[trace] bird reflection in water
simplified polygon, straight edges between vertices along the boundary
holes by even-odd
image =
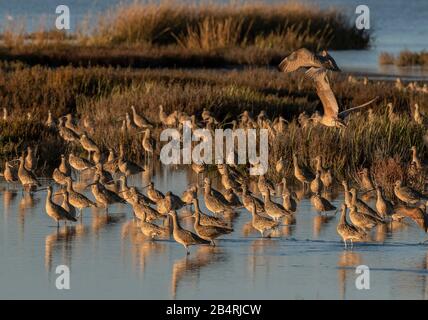
[[[49,275],[51,274],[52,270],[53,260],[60,257],[61,261],[55,264],[58,265],[63,264],[71,267],[72,249],[72,244],[73,240],[84,235],[85,233],[85,229],[84,225],[79,224],[71,226],[63,226],[58,229],[56,227],[55,231],[45,237],[45,268]]]
[[[335,219],[335,215],[328,215],[322,214],[318,214],[313,217],[313,235],[315,239],[318,239],[321,233],[323,227],[333,220],[334,223]]]
[[[254,285],[255,284],[257,268],[258,266],[263,268],[266,281],[269,279],[270,269],[270,262],[272,261],[272,257],[271,253],[266,251],[274,249],[278,250],[279,245],[279,241],[271,238],[260,238],[252,242],[250,248],[249,247],[248,262],[249,271]]]
[[[199,246],[195,252],[190,256],[185,255],[185,257],[175,261],[172,268],[171,285],[171,293],[172,299],[176,299],[179,285],[186,277],[191,277],[193,286],[198,286],[202,269],[203,269],[216,263],[224,262],[228,257],[221,247],[205,246]]]
[[[4,211],[3,209],[5,220],[6,220],[10,210],[9,210],[17,194],[17,192],[9,190],[5,190],[1,193],[3,193],[3,205]]]
[[[360,254],[353,251],[345,250],[339,254],[339,259],[337,264],[338,268],[338,281],[340,293],[340,299],[346,299],[346,291],[347,281],[350,281],[354,287],[355,273],[355,268],[362,264],[362,259]],[[348,280],[347,278],[351,278]]]

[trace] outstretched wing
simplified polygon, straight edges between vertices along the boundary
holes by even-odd
[[[338,116],[339,107],[337,101],[333,92],[331,89],[327,76],[327,70],[324,68],[316,68],[312,67],[304,74],[309,78],[314,81],[317,93],[322,103],[325,116],[335,118]]]
[[[297,70],[300,68],[321,67],[321,64],[315,59],[315,55],[311,52],[304,48],[302,48],[295,51],[288,56],[284,58],[278,66],[279,70],[285,72],[292,72]]]
[[[373,99],[365,103],[355,107],[350,108],[339,113],[339,117],[343,119],[344,118],[350,113],[357,110],[361,109],[368,106],[377,100],[379,98],[378,96]]]

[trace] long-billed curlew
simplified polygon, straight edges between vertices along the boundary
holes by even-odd
[[[72,206],[69,202],[69,195],[66,189],[65,191],[64,189],[63,194],[63,201],[61,205],[62,208],[67,211],[69,215],[75,218],[76,218],[76,212],[75,207]]]
[[[368,215],[380,222],[384,220],[379,216],[375,210],[374,210],[362,200],[358,198],[357,194],[357,190],[355,188],[351,188],[350,192],[352,197],[351,200],[351,207],[354,206],[357,208],[358,212],[360,212]]]
[[[206,244],[210,244],[210,241],[205,240],[201,238],[195,234],[187,230],[183,229],[180,225],[178,219],[177,214],[175,211],[171,211],[167,213],[172,217],[173,221],[173,237],[175,241],[181,244],[185,247],[187,255],[188,254],[190,253],[188,247],[192,245]]]
[[[204,213],[200,210],[199,204],[199,200],[196,198],[194,199],[193,200],[193,204],[195,213],[198,212],[199,216],[199,222],[201,225],[210,226],[216,226],[224,228],[229,228],[229,224],[221,218],[208,215]]]
[[[319,194],[322,192],[323,188],[323,183],[321,179],[321,171],[317,171],[315,177],[311,182],[310,184],[310,188],[311,192],[315,194]]]
[[[319,54],[315,54],[304,48],[302,48],[295,51],[288,56],[282,60],[278,67],[280,71],[287,72],[293,72],[301,68],[313,68],[311,67],[320,68],[325,68],[329,70],[336,71],[340,71],[334,59],[329,55],[327,51],[323,51]]]
[[[80,137],[78,134],[77,134],[72,130],[68,128],[64,125],[64,118],[59,118],[58,128],[60,137],[65,141],[68,142],[74,142],[79,141]]]
[[[150,222],[146,217],[146,211],[142,210],[141,209],[138,216],[139,220],[137,224],[140,228],[142,232],[145,236],[150,238],[152,240],[159,237],[162,238],[166,238],[170,235],[170,230],[169,226],[165,227],[162,227]],[[134,212],[136,212],[135,209],[134,207]]]
[[[318,193],[314,193],[311,197],[311,202],[315,209],[319,212],[325,212],[332,211],[336,210],[336,207],[329,202],[328,200],[321,196],[319,192]]]
[[[145,118],[137,113],[134,106],[131,106],[133,116],[133,120],[135,125],[140,128],[150,128],[154,126]]]
[[[375,189],[374,184],[370,175],[368,168],[363,168],[363,170],[361,172],[361,184],[362,190],[366,191],[370,191]]]
[[[284,171],[286,167],[286,164],[283,158],[284,157],[280,157],[280,159],[276,162],[275,167],[275,169],[278,174],[282,174]]]
[[[126,176],[129,176],[140,173],[145,171],[144,168],[137,164],[129,160],[124,159],[124,157],[123,156],[119,156],[118,165],[119,170]]]
[[[151,133],[150,129],[146,129],[142,140],[142,146],[144,150],[145,154],[145,162],[147,159],[147,163],[149,162],[149,158],[153,159],[154,155],[154,141],[151,137]]]
[[[76,218],[62,207],[52,201],[52,187],[48,185],[47,189],[46,206],[45,205],[47,215],[53,219],[57,222],[57,227],[59,227],[59,222],[60,220],[71,221],[75,222],[78,220]]]
[[[366,234],[363,230],[359,229],[352,225],[347,222],[346,217],[346,205],[342,203],[341,210],[341,214],[339,222],[336,229],[338,234],[341,236],[344,242],[345,246],[346,249],[347,247],[347,243],[348,239],[351,243],[351,246],[353,246],[353,241],[359,241],[363,240],[366,235]]]
[[[78,136],[80,136],[82,133],[80,129],[78,128],[74,122],[74,120],[72,114],[69,113],[65,115],[65,122],[64,126],[75,133]]]
[[[204,199],[207,209],[215,214],[223,214],[225,213],[230,214],[234,213],[230,206],[225,203],[226,201],[221,193],[218,193],[222,196],[221,197],[212,193],[211,187],[211,183],[206,181],[204,185]]]
[[[394,208],[393,212],[391,216],[394,221],[400,221],[405,218],[409,218],[415,221],[418,225],[418,226],[422,228],[424,232],[428,232],[428,216],[426,212],[426,208],[425,204],[422,204],[417,207],[412,207],[400,205]]]
[[[261,216],[257,213],[256,206],[254,202],[250,205],[250,211],[252,215],[252,224],[253,228],[260,232],[260,233],[262,237],[269,236],[272,231],[279,226],[279,222],[272,220],[269,218]]]
[[[242,204],[238,196],[234,191],[233,189],[226,189],[223,194],[223,196],[231,207],[233,207],[237,208],[242,207]]]
[[[398,199],[408,204],[416,204],[421,201],[427,202],[428,198],[428,197],[413,189],[407,186],[404,186],[401,180],[397,180],[395,183],[394,188],[394,193]]]
[[[55,168],[53,172],[52,177],[55,182],[60,185],[65,186],[67,185],[67,178],[68,176],[64,174],[57,168]]]
[[[245,208],[250,212],[251,212],[251,206],[253,202],[253,200],[256,206],[256,210],[258,213],[263,212],[264,212],[264,203],[258,198],[257,198],[251,194],[250,194],[246,185],[247,184],[243,184],[242,187],[243,191],[242,192],[242,202]]]
[[[152,183],[151,181],[147,187],[147,195],[149,199],[155,203],[165,198],[165,195],[160,191],[156,189],[155,189],[153,181]]]
[[[97,207],[96,203],[92,201],[82,194],[75,191],[73,187],[73,183],[70,177],[67,177],[67,191],[69,195],[69,203],[73,206],[78,209],[80,214],[79,214],[81,217],[82,209],[89,207]]]
[[[420,170],[422,169],[422,165],[421,161],[418,156],[416,146],[413,146],[411,147],[412,155],[411,165],[415,167],[416,170]]]
[[[67,176],[70,176],[71,174],[71,168],[66,159],[65,155],[63,154],[61,154],[61,162],[59,167],[58,168],[61,173]]]
[[[288,211],[293,213],[296,212],[297,208],[297,203],[294,195],[294,191],[292,194],[290,191],[283,191],[282,195],[283,203],[283,207]]]
[[[41,185],[33,173],[25,168],[25,163],[24,154],[22,154],[19,159],[18,178],[21,183],[25,189],[31,190],[36,187]]]
[[[30,146],[28,147],[27,148],[27,154],[25,158],[25,168],[29,171],[33,172],[36,168],[36,160],[34,156],[33,150]]]
[[[349,192],[349,187],[347,181],[343,179],[342,184],[344,188],[344,201],[346,205],[346,207],[350,208],[352,204],[352,195],[350,191]]]
[[[203,239],[211,242],[211,244],[215,246],[215,244],[214,239],[215,239],[225,234],[230,234],[233,230],[234,229],[219,227],[220,226],[204,225],[200,224],[200,215],[199,210],[195,210],[194,217],[195,221],[194,222],[194,228],[196,232],[197,235]]]
[[[309,184],[315,177],[311,171],[305,166],[303,166],[299,165],[298,160],[296,154],[293,154],[294,176],[295,174],[296,179],[302,183],[304,188],[305,188],[306,184]]]
[[[184,191],[181,197],[181,201],[182,200],[184,204],[189,205],[193,204],[193,199],[197,198],[197,192],[198,190],[196,185],[191,185],[188,189]]]
[[[333,58],[325,51],[320,54],[315,54],[305,49],[299,49],[294,52],[284,59],[279,65],[279,69],[284,72],[293,72],[301,68],[307,69],[305,75],[313,81],[318,95],[322,103],[324,112],[318,121],[321,124],[330,127],[345,127],[343,120],[351,111],[355,111],[367,106],[377,100],[377,98],[359,106],[348,109],[339,113],[339,109],[337,101],[333,92],[331,89],[327,73],[328,70],[339,71],[339,69]]]
[[[13,167],[9,161],[5,161],[5,165],[3,173],[3,176],[6,182],[11,183],[17,182],[18,181],[18,177],[16,169]]]
[[[323,156],[319,155],[314,159],[315,161],[315,167],[316,171],[320,171],[321,172],[320,177],[323,184],[324,188],[328,189],[332,186],[333,182],[333,177],[330,168],[324,168],[322,162],[322,157]]]
[[[260,175],[258,181],[257,185],[259,190],[261,194],[269,192],[271,194],[275,194],[275,189],[273,185],[273,183],[266,179],[264,175]]]
[[[276,221],[280,221],[279,220],[287,215],[291,215],[291,213],[289,212],[281,205],[272,201],[271,202],[270,193],[266,191],[265,190],[262,194],[264,198],[265,202],[264,203],[264,209],[266,213],[267,214],[273,219]]]
[[[98,205],[98,207],[102,207],[105,208],[106,213],[108,213],[108,207],[110,204],[119,203],[126,203],[126,201],[118,195],[110,190],[105,188],[100,182],[100,175],[95,173],[94,182],[90,184],[91,188],[91,191]]]
[[[71,167],[79,172],[85,170],[92,168],[94,166],[92,162],[89,161],[78,156],[71,152],[69,155],[68,161]]]
[[[392,215],[394,208],[392,203],[385,198],[383,194],[382,189],[379,185],[376,189],[377,198],[376,201],[376,209],[378,213],[384,220]]]
[[[134,213],[134,214],[138,219],[147,221],[149,222],[160,219],[163,219],[165,216],[161,214],[156,210],[146,204],[139,201],[139,197],[135,187],[131,187],[130,190],[131,197],[130,197],[129,201],[132,206]]]
[[[354,204],[352,207],[351,205],[349,216],[351,221],[356,227],[365,231],[371,229],[376,226],[379,222],[378,220],[377,220],[373,217],[372,216],[362,212],[359,212],[356,206]]]
[[[94,141],[85,134],[82,134],[79,140],[81,145],[88,153],[88,160],[91,159],[91,152],[100,152],[100,150],[99,148]]]

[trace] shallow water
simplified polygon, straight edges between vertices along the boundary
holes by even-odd
[[[335,230],[338,216],[326,221],[313,210],[309,201],[305,199],[299,203],[296,226],[284,226],[270,239],[262,239],[250,226],[250,214],[244,209],[239,210],[240,214],[233,224],[234,232],[217,240],[217,247],[201,246],[191,248],[191,254],[186,257],[184,248],[171,239],[152,242],[145,239],[133,223],[130,207],[126,205],[110,206],[109,217],[100,209],[85,209],[82,223],[56,229],[55,224],[44,212],[45,191],[36,192],[33,197],[22,195],[20,191],[7,191],[2,183],[0,195],[0,298],[50,298],[57,299],[80,298],[177,299],[245,299],[249,298],[270,299],[413,299],[428,299],[428,246],[423,244],[426,235],[412,222],[394,225],[390,228],[380,228],[372,232],[372,241],[355,245],[353,250],[345,250]],[[189,183],[195,182],[196,178],[191,171],[182,169],[161,169],[153,177],[156,187],[165,192],[170,189],[179,196]],[[355,284],[355,267],[359,265],[367,265],[370,269],[370,290],[357,290]],[[57,290],[55,285],[57,265],[66,265],[71,268],[70,290]],[[131,178],[128,185],[145,186],[150,177],[138,175]],[[183,226],[191,229],[191,219],[183,218]],[[332,200],[334,204],[340,206],[341,197]],[[201,200],[202,211],[208,213]],[[58,197],[55,202],[63,201]]]

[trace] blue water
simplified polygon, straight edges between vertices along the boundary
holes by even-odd
[[[354,71],[395,75],[427,76],[427,71],[419,68],[411,68],[379,67],[378,58],[380,52],[385,51],[393,53],[397,53],[405,49],[418,51],[428,49],[428,4],[427,0],[367,0],[363,2],[359,0],[304,0],[300,2],[315,4],[322,8],[339,7],[350,17],[353,24],[356,17],[355,8],[361,4],[366,4],[370,10],[370,18],[371,30],[374,36],[374,41],[370,50],[334,52],[334,56],[345,71]],[[0,26],[24,20],[26,29],[29,31],[38,29],[45,19],[48,26],[54,26],[55,17],[55,9],[59,2],[55,0],[16,0],[12,1],[0,1]],[[97,15],[120,3],[129,3],[133,0],[97,0],[93,1],[79,0],[70,0],[65,3],[69,6],[71,13],[71,27],[74,31],[82,20],[89,17],[89,24],[95,21]],[[272,0],[266,2],[284,2]]]

